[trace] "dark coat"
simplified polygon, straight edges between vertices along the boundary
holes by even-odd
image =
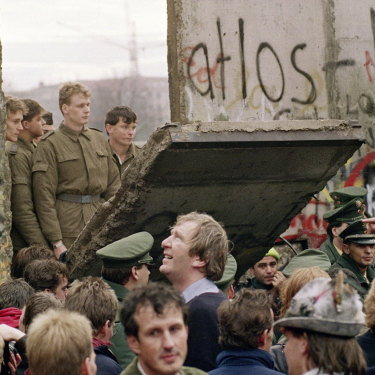
[[[258,349],[232,349],[222,351],[217,357],[217,368],[209,372],[210,375],[246,375],[250,374],[263,375],[278,375],[282,374],[274,369],[274,364],[271,355],[266,351]]]
[[[375,367],[375,333],[369,330],[364,334],[360,336],[356,337],[358,342],[361,347],[367,362],[367,366],[370,367]]]
[[[96,360],[95,360],[97,367],[97,375],[117,375],[121,373],[123,369],[119,364],[116,358],[106,345],[102,345],[93,349],[96,355]]]
[[[218,342],[219,332],[218,324],[217,309],[221,303],[227,299],[226,295],[221,291],[218,293],[204,293],[194,298],[188,302],[189,312],[189,320],[188,325],[189,329],[188,342],[188,354],[184,365],[198,368],[204,371],[213,370],[216,366],[216,357],[221,350],[221,348]]]
[[[320,248],[320,250],[327,254],[328,257],[331,263],[332,264],[336,263],[340,257],[340,255],[333,244],[331,239],[328,237],[323,243]]]

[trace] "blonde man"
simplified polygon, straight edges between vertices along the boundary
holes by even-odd
[[[37,316],[30,326],[27,339],[27,353],[29,364],[30,375],[96,375],[95,355],[91,340],[91,325],[87,318],[77,313],[61,310],[58,311],[50,310]]]
[[[59,103],[64,119],[59,128],[46,134],[40,142],[34,155],[33,166],[33,182],[35,206],[43,233],[53,247],[56,258],[66,251],[74,241],[101,204],[113,196],[120,186],[119,172],[112,158],[110,147],[101,132],[87,127],[90,113],[90,98],[91,94],[88,88],[79,83],[73,83],[69,82],[62,86],[59,93]]]
[[[205,371],[209,371],[216,367],[215,361],[220,349],[218,342],[219,331],[217,313],[217,308],[227,297],[217,287],[213,282],[220,280],[223,274],[228,255],[228,241],[226,233],[223,227],[209,215],[195,212],[179,216],[171,231],[171,235],[161,243],[164,250],[164,257],[160,270],[180,293],[189,307],[190,318],[189,323],[188,354],[185,365],[195,367]]]

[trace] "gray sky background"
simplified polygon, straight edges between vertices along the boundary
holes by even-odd
[[[58,83],[69,80],[112,78],[120,78],[128,75],[130,71],[129,46],[134,23],[137,37],[139,74],[146,76],[167,76],[167,50],[166,41],[167,25],[166,0],[3,0],[0,4],[0,35],[3,48],[3,90],[25,90],[38,86],[42,81],[45,85]]]

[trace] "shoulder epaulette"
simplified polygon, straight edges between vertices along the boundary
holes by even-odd
[[[90,127],[89,129],[97,131],[101,133],[103,133],[102,130],[96,128],[92,128]]]
[[[17,154],[18,146],[18,144],[13,142],[11,142],[7,141],[5,146],[6,150],[6,153],[9,154],[13,155]]]
[[[56,132],[53,130],[52,130],[50,131],[44,135],[42,136],[41,140],[45,140],[46,139],[50,136]]]

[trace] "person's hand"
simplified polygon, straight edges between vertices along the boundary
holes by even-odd
[[[17,341],[25,335],[25,333],[15,328],[9,326],[5,324],[0,324],[0,335],[3,339],[6,342],[13,341]]]
[[[280,285],[283,283],[286,278],[285,277],[282,273],[283,272],[277,271],[274,277],[272,284],[275,289],[279,289]]]
[[[8,365],[11,375],[16,375],[16,370],[21,361],[21,357],[18,353],[15,355],[11,351],[10,356],[10,360],[8,363]]]
[[[372,233],[371,234],[375,233],[375,217],[371,218],[362,219],[362,222],[367,224],[367,229],[368,233]]]
[[[59,258],[62,253],[67,251],[67,249],[66,247],[61,240],[54,243],[53,244],[53,251],[55,256],[58,261],[59,259]],[[59,246],[56,246],[57,245]]]

